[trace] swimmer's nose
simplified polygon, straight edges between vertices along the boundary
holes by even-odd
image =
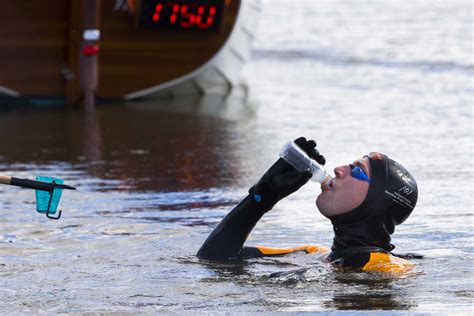
[[[334,169],[335,177],[340,179],[345,177],[346,174],[350,168],[349,166],[341,166]],[[348,169],[348,170],[345,169],[349,168]],[[345,168],[346,167],[348,168]]]
[[[334,169],[334,173],[338,179],[339,179],[344,177],[344,168],[342,167],[338,167]]]

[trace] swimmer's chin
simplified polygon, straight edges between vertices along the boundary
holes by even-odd
[[[321,201],[325,198],[321,196],[326,192],[324,191],[316,198],[315,203],[316,207],[320,213],[326,217],[329,217],[326,214],[325,206],[323,201]]]
[[[317,198],[315,203],[318,210],[322,215],[328,218],[333,217],[331,216],[337,215],[344,212],[340,211],[336,201],[334,199],[333,193],[332,195],[333,190],[325,190],[320,193]]]

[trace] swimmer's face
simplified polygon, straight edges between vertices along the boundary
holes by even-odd
[[[319,210],[324,216],[329,217],[347,212],[357,207],[363,202],[367,195],[369,187],[369,182],[351,177],[351,165],[346,165],[340,166],[334,169],[335,177],[329,187],[321,187],[322,191],[320,195],[317,197],[316,204]],[[369,160],[366,156],[353,162],[352,165],[361,167],[370,179],[371,177],[371,173]]]

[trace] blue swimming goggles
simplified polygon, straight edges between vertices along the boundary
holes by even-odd
[[[370,185],[370,180],[364,170],[359,166],[355,166],[351,164],[350,165],[351,171],[351,175],[352,177],[362,181],[367,181]]]

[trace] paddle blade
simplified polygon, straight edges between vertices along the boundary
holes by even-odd
[[[36,208],[37,212],[42,213],[47,213],[48,207],[51,199],[50,209],[49,210],[49,214],[55,214],[62,194],[62,189],[55,188],[51,198],[50,192],[38,190],[36,190]],[[53,179],[57,184],[63,184],[64,180],[58,178],[43,176],[37,176],[36,179],[38,181],[52,183]]]

